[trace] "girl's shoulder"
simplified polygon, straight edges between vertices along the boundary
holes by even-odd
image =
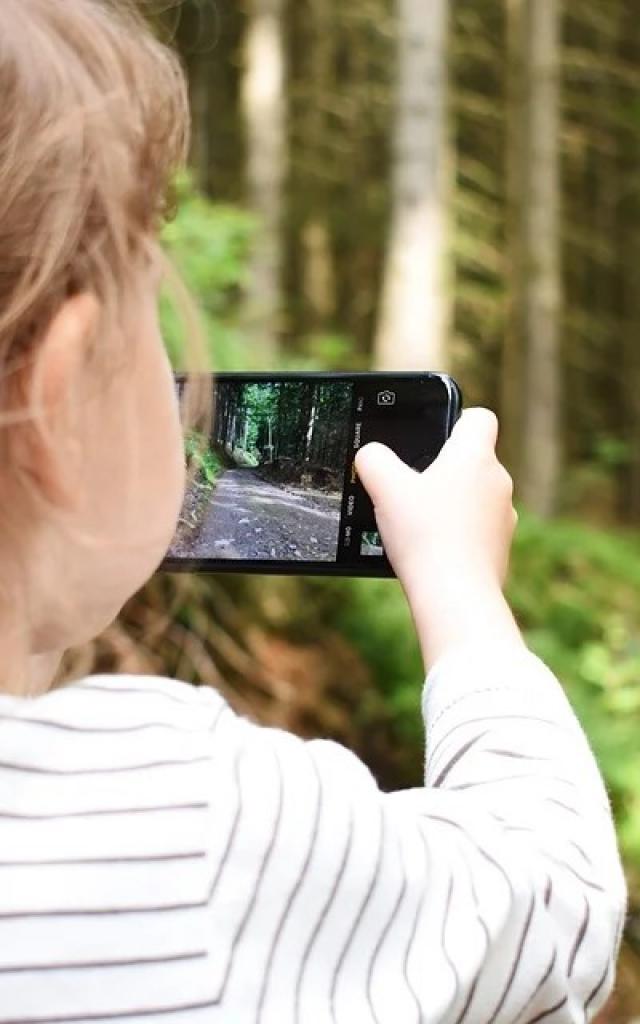
[[[85,731],[135,730],[157,726],[197,728],[212,722],[224,711],[230,711],[225,699],[211,686],[195,686],[166,677],[123,675],[92,675],[33,698],[0,697],[0,718],[9,718],[34,722],[39,721],[71,730],[77,729]]]
[[[4,782],[10,787],[11,781],[3,778],[3,768],[31,780],[33,785],[55,787],[61,782],[65,801],[74,785],[81,788],[91,779],[90,791],[100,784],[122,787],[142,786],[142,798],[168,787],[187,795],[206,785],[212,760],[225,763],[237,737],[236,717],[218,692],[158,677],[95,675],[33,698],[0,697],[0,804]]]
[[[105,675],[100,674],[86,677],[52,692],[68,694],[78,691],[100,694],[126,694],[149,701],[160,698],[161,702],[168,702],[186,707],[225,703],[222,697],[213,687],[206,685],[198,686],[167,677],[123,674]]]

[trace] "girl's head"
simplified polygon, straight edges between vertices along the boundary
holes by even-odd
[[[178,407],[157,321],[157,301],[162,259],[157,242],[171,176],[186,154],[188,119],[184,80],[175,57],[154,38],[127,0],[0,0],[0,559],[0,626],[3,656],[0,666],[0,688],[25,690],[29,681],[29,655],[51,655],[99,633],[162,560],[174,529],[184,489],[184,465]]]

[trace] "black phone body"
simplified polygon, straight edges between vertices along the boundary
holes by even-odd
[[[355,471],[354,458],[359,448],[374,440],[388,445],[408,464],[421,472],[436,458],[462,411],[462,393],[454,379],[441,373],[298,373],[222,373],[210,376],[215,405],[211,434],[198,478],[188,490],[176,535],[162,567],[166,571],[255,573],[297,575],[341,575],[385,578],[395,576],[382,546],[371,502]],[[179,393],[184,378],[175,377]]]

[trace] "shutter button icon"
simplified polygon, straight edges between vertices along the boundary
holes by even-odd
[[[392,391],[386,390],[378,393],[378,406],[388,407],[396,405],[396,393]]]

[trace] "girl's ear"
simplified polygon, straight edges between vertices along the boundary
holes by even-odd
[[[26,475],[48,502],[61,509],[70,510],[75,507],[78,499],[84,446],[81,425],[82,384],[86,383],[85,366],[100,314],[100,303],[93,294],[82,294],[68,298],[53,319],[38,344],[33,359],[23,371],[24,376],[21,389],[25,399],[26,420],[12,430],[12,464],[22,475]]]

